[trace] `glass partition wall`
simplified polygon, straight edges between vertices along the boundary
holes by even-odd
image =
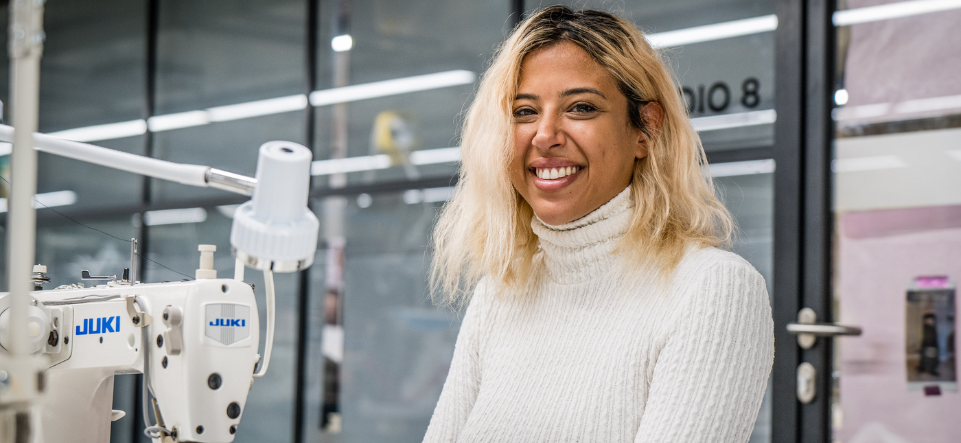
[[[259,144],[276,138],[307,144],[314,152],[311,206],[323,225],[314,267],[298,275],[277,275],[277,331],[269,373],[253,385],[237,442],[420,442],[447,374],[460,319],[458,314],[431,306],[426,287],[429,234],[441,205],[450,197],[458,168],[457,133],[463,113],[494,50],[522,15],[540,6],[534,2],[500,0],[487,2],[346,0],[140,1],[93,0],[79,4],[49,0],[46,9],[47,42],[43,62],[40,131],[171,161],[208,165],[253,176]],[[774,1],[571,1],[574,6],[612,11],[636,23],[665,51],[712,163],[709,171],[740,227],[733,249],[759,269],[771,285],[774,70]],[[217,244],[216,269],[228,276],[233,264],[227,240],[232,212],[243,199],[214,190],[186,187],[40,154],[39,200],[48,204],[39,210],[38,260],[48,266],[55,284],[75,282],[80,268],[117,274],[128,260],[130,238],[140,238],[143,254],[141,280],[152,282],[190,278],[198,260],[197,243]],[[138,376],[117,376],[114,406],[128,414],[113,424],[113,442],[149,441],[141,434]],[[751,442],[770,442],[770,403],[765,400]],[[0,101],[9,99],[7,69],[0,69]],[[248,277],[263,303],[261,276],[249,270]]]
[[[841,2],[833,20],[837,26],[838,60],[833,163],[834,256],[833,307],[838,322],[863,328],[862,336],[836,340],[833,371],[832,425],[834,442],[883,441],[954,442],[961,431],[956,417],[961,410],[961,398],[958,394],[956,331],[958,281],[961,277],[961,97],[961,81],[956,73],[961,65],[961,48],[957,25],[961,20],[961,10],[945,2],[941,9],[914,9],[913,3],[882,5],[862,0]]]

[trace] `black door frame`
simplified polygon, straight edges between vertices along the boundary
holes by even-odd
[[[795,337],[787,333],[786,325],[797,320],[798,311],[805,306],[814,309],[820,322],[832,322],[831,301],[831,240],[833,224],[831,170],[831,147],[834,129],[831,113],[833,106],[835,52],[835,29],[831,19],[837,3],[833,0],[777,0],[778,27],[776,31],[775,80],[777,89],[774,157],[777,165],[774,180],[774,283],[775,359],[773,371],[772,441],[780,443],[831,442],[831,405],[832,339],[821,339],[809,350],[801,350]],[[815,400],[806,404],[799,403],[796,396],[796,370],[802,362],[810,362],[817,371]]]

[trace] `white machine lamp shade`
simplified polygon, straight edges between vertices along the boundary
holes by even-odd
[[[308,148],[291,142],[274,141],[263,144],[260,149],[256,174],[257,183],[252,199],[239,207],[234,215],[230,240],[233,254],[247,266],[260,270],[269,270],[275,272],[295,272],[309,267],[313,262],[317,244],[319,221],[307,206],[312,153]]]

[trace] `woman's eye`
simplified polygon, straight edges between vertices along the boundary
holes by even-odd
[[[528,108],[521,108],[514,111],[513,116],[519,118],[523,117],[527,117],[535,114],[535,110]]]
[[[590,113],[597,111],[597,109],[595,106],[585,103],[578,103],[571,107],[571,112],[577,113],[581,113],[585,114]]]

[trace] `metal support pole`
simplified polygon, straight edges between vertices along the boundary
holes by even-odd
[[[10,0],[9,53],[12,61],[11,70],[12,120],[15,126],[11,164],[11,179],[8,224],[8,275],[11,305],[9,318],[10,354],[0,369],[4,383],[0,392],[0,406],[10,407],[14,424],[14,439],[18,442],[31,442],[32,404],[42,388],[40,364],[27,350],[27,315],[32,285],[31,278],[35,255],[36,213],[32,205],[37,185],[37,154],[33,147],[33,136],[38,124],[39,67],[45,34],[42,29],[43,0]]]

